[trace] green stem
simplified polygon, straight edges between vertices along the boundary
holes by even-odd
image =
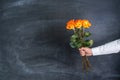
[[[87,72],[91,66],[89,61],[86,55],[81,58],[84,60],[82,60],[84,67],[86,70]],[[82,27],[80,32],[81,34],[81,40],[83,44],[84,41],[84,28]],[[85,47],[84,43],[83,45],[82,43],[82,47]]]
[[[76,31],[77,30],[73,29],[74,33],[76,33]]]
[[[84,43],[84,28],[82,26],[81,31],[82,40]]]
[[[78,35],[80,40],[82,41],[83,37],[82,36],[82,28],[78,29]]]

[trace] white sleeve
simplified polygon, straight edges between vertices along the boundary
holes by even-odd
[[[103,55],[107,54],[116,53],[120,52],[120,39],[114,41],[104,44],[104,45],[93,48],[92,49],[93,56],[98,55]]]

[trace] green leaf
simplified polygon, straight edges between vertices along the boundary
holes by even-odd
[[[79,38],[78,37],[78,35],[76,34],[74,34],[70,37],[73,39]]]
[[[78,35],[77,34],[73,34],[70,39],[71,42],[76,42],[78,38]]]
[[[93,40],[89,40],[90,48],[93,44],[95,42]]]
[[[76,42],[76,38],[72,38],[71,36],[70,41],[72,42]]]
[[[70,45],[72,48],[76,48],[75,44],[72,42],[70,42]]]
[[[93,44],[93,40],[87,40],[83,43],[85,47],[91,47]]]
[[[83,43],[85,47],[89,47],[90,45],[88,41],[86,41]]]
[[[72,48],[77,48],[77,49],[83,46],[82,45],[82,44],[80,40],[78,40],[74,42],[73,43],[71,40],[70,45]]]
[[[79,41],[76,45],[77,49],[78,48],[82,47],[82,43],[80,42]]]
[[[86,37],[88,37],[92,34],[89,32],[85,32],[84,35]]]

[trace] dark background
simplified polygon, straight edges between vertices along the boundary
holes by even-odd
[[[81,67],[81,58],[77,50],[73,49],[69,46],[69,38],[73,32],[65,30],[66,22],[71,19],[88,19],[92,23],[92,27],[88,30],[93,34],[90,38],[94,40],[94,44],[93,47],[98,46],[117,39],[120,38],[120,0],[0,0],[0,80],[83,80],[81,79],[88,80],[120,80],[120,54],[115,54],[96,56],[88,57],[92,65],[92,70],[87,73],[83,73]]]

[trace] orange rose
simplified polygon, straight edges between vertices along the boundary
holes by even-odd
[[[82,20],[82,24],[83,28],[89,28],[91,25],[91,23],[87,20]]]
[[[69,30],[74,29],[74,19],[70,20],[67,22],[66,30],[67,29]]]
[[[78,19],[79,20],[75,20],[75,28],[81,28],[82,24],[82,20]]]

